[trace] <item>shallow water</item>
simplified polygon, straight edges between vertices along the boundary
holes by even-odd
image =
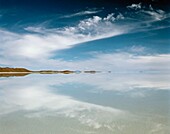
[[[96,74],[73,74],[65,75],[60,74],[42,75],[34,74],[22,77],[4,77],[0,78],[0,134],[114,134],[166,134],[170,133],[170,75],[166,74],[124,73],[125,74],[107,73],[100,73]]]

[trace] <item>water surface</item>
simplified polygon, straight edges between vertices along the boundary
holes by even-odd
[[[0,134],[114,134],[166,134],[170,133],[170,86],[170,74],[138,73],[126,73],[122,74],[110,73],[100,73],[96,74],[71,74],[67,75],[61,74],[43,75],[33,74],[22,77],[0,77]]]

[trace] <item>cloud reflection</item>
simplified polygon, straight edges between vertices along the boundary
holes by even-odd
[[[85,124],[91,127],[98,128],[103,127],[102,123],[107,124],[109,123],[104,120],[103,121],[103,117],[109,120],[110,116],[115,117],[120,115],[122,116],[126,114],[126,112],[115,108],[104,106],[89,103],[80,101],[73,98],[69,96],[62,95],[56,92],[53,92],[52,87],[49,85],[53,84],[52,85],[57,81],[54,79],[49,79],[53,81],[49,81],[45,82],[44,80],[46,79],[36,79],[36,81],[33,80],[28,77],[24,79],[23,84],[20,85],[21,82],[20,79],[10,79],[2,81],[0,96],[0,100],[1,104],[0,109],[0,113],[1,115],[6,114],[8,114],[12,112],[21,111],[29,111],[31,112],[26,114],[27,117],[33,117],[46,116],[56,114],[62,115],[66,117],[79,119],[78,120],[83,124]],[[100,114],[105,115],[101,117],[100,118]]]
[[[128,111],[116,108],[109,106],[101,105],[83,101],[68,95],[61,94],[57,87],[71,83],[73,84],[76,83],[94,86],[95,88],[90,91],[97,90],[105,90],[121,92],[135,91],[130,94],[131,97],[145,97],[145,94],[137,90],[141,88],[145,89],[162,90],[169,90],[170,86],[168,82],[169,76],[165,74],[166,75],[150,74],[129,74],[125,75],[119,74],[94,74],[96,75],[88,74],[75,74],[71,75],[30,75],[26,77],[22,78],[2,78],[0,81],[0,116],[11,113],[21,111],[26,111],[25,116],[29,118],[52,116],[60,115],[68,118],[72,118],[78,120],[82,124],[86,125],[95,129],[104,128],[108,129],[110,131],[114,131],[113,122],[119,121],[123,119],[125,122],[130,118],[135,120],[140,118]],[[68,87],[72,89],[72,86]]]

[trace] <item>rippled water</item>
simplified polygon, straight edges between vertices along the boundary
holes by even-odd
[[[131,74],[99,73],[97,74],[76,74],[64,75],[60,74],[48,75],[42,75],[34,74],[22,77],[0,77],[0,134],[169,134],[170,132],[170,74],[147,74],[141,73]]]

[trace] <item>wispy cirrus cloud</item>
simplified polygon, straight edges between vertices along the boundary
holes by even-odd
[[[143,10],[140,12],[142,12],[148,15],[152,18],[153,18],[153,21],[159,21],[164,19],[168,17],[170,16],[167,16],[165,12],[162,10],[154,10],[156,11],[152,10],[151,11],[149,10]]]
[[[76,63],[72,63],[60,60],[53,59],[53,58],[59,50],[68,49],[85,42],[106,38],[128,33],[150,30],[161,27],[161,25],[158,27],[153,25],[153,22],[158,22],[165,19],[169,17],[165,11],[161,10],[147,9],[143,8],[140,3],[140,9],[132,13],[130,17],[122,13],[115,14],[111,13],[104,17],[96,16],[86,19],[81,20],[77,25],[58,28],[49,29],[42,26],[30,27],[32,26],[25,27],[26,33],[22,34],[6,31],[8,30],[0,30],[0,37],[1,35],[0,42],[1,42],[0,55],[1,55],[0,60],[3,64],[9,65],[30,66],[34,66],[34,63],[39,63],[39,69],[41,66],[45,67],[47,62],[53,67],[60,65],[64,68],[63,63],[66,68],[80,67]],[[134,46],[130,51],[129,49],[129,54],[121,54],[123,53],[108,56],[108,54],[100,56],[96,54],[95,58],[89,61],[85,61],[86,65],[80,62],[77,63],[81,65],[80,69],[84,69],[81,67],[87,66],[87,68],[92,68],[95,62],[100,67],[100,63],[104,65],[108,64],[107,69],[108,71],[113,67],[116,62],[120,64],[124,64],[124,60],[132,61],[132,59],[126,59],[125,56],[129,57],[131,52],[137,51],[140,52],[144,50],[144,48]],[[151,63],[155,63],[155,60],[160,59],[158,55]],[[138,21],[133,20],[137,14],[138,16]],[[135,62],[139,61],[140,57],[136,57]],[[104,66],[101,66],[101,68],[94,68],[96,69],[103,70]],[[106,62],[111,60],[114,64],[110,64]],[[102,61],[102,57],[108,57]],[[117,57],[118,60],[115,60],[114,56]],[[162,69],[157,64],[158,69]],[[149,66],[145,66],[146,68],[150,68]],[[162,58],[164,62],[164,55]],[[113,57],[110,60],[109,57]],[[141,63],[137,68],[141,66]],[[167,27],[166,25],[163,27]],[[142,59],[140,62],[142,63]],[[76,66],[72,65],[75,64]]]
[[[0,34],[2,38],[0,39],[2,44],[0,50],[5,54],[10,57],[21,57],[31,59],[50,58],[54,51],[56,51],[69,48],[74,46],[74,45],[89,41],[105,38],[122,34],[127,32],[129,28],[125,26],[125,27],[117,25],[112,22],[114,17],[112,16],[104,18],[102,18],[98,16],[94,16],[91,18],[83,20],[77,25],[72,27],[68,27],[52,29],[53,30],[42,28],[32,27],[28,27],[24,30],[32,31],[30,32],[35,32],[34,34],[30,33],[22,34],[22,35],[15,33],[7,32],[3,30],[0,31]]]
[[[89,15],[96,14],[102,11],[103,10],[84,10],[86,11],[81,11],[76,13],[65,15],[59,18],[70,18],[80,16]]]
[[[153,5],[149,5],[149,7],[143,6],[142,3],[138,3],[140,4],[133,4],[129,6],[127,6],[127,9],[134,10],[133,14],[138,14],[138,17],[135,17],[140,20],[140,18],[143,22],[147,21],[152,22],[164,20],[164,19],[169,18],[169,13],[167,13],[164,11],[160,9],[155,9],[151,6]]]

